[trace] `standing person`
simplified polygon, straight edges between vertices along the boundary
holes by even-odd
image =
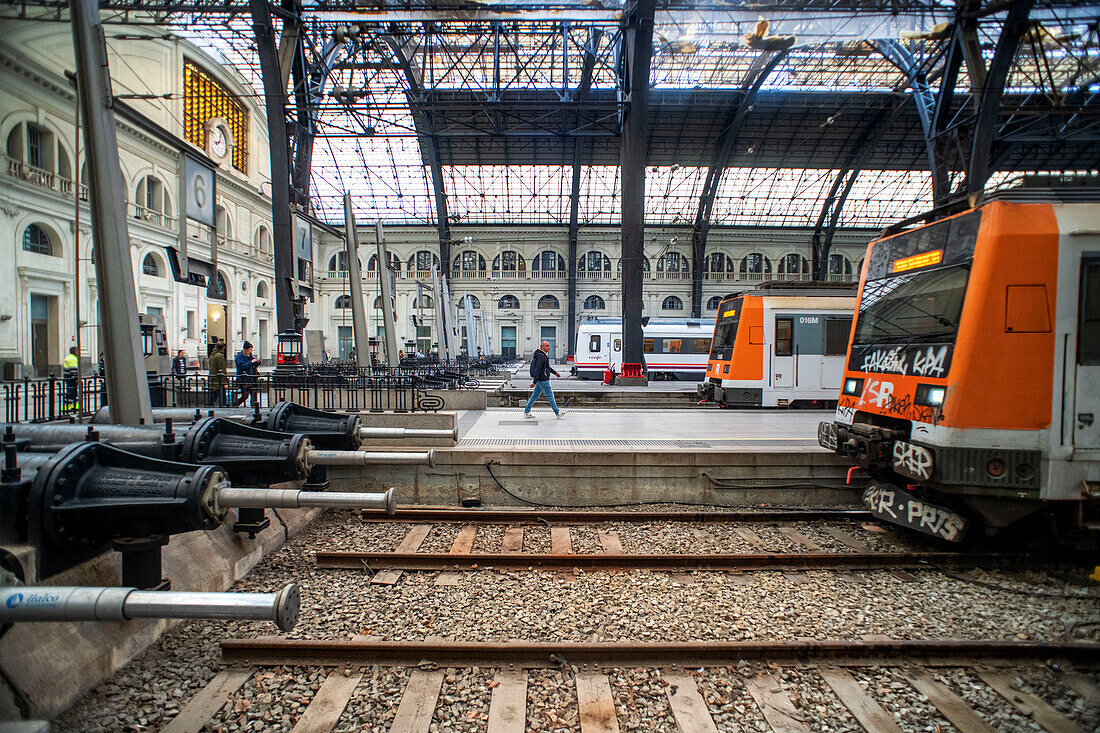
[[[224,346],[218,345],[213,352],[208,361],[209,370],[207,407],[225,407],[225,393],[228,386],[227,368],[225,350]]]
[[[238,407],[251,397],[251,406],[258,406],[257,368],[261,360],[253,356],[253,345],[245,340],[241,351],[235,357],[235,364],[237,376],[237,382],[241,390],[241,395],[233,406]]]
[[[64,358],[63,367],[64,401],[66,409],[78,409],[78,369],[79,363],[78,350],[75,346],[70,348],[68,355]]]
[[[177,353],[176,357],[173,358],[171,368],[171,374],[175,376],[185,377],[187,372],[187,366],[185,352],[182,348]]]
[[[534,383],[532,394],[527,402],[524,412],[526,418],[535,418],[531,413],[531,409],[540,393],[545,395],[551,407],[559,419],[565,415],[565,411],[558,408],[550,383],[550,373],[560,377],[559,373],[550,366],[548,355],[550,348],[549,341],[543,340],[539,349],[534,352],[530,369],[530,374]]]

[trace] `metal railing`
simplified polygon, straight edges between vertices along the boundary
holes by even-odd
[[[154,225],[165,228],[174,228],[176,220],[174,216],[145,207],[133,202],[127,202],[128,214],[133,218],[148,222]]]
[[[354,361],[332,362],[310,366],[300,371],[259,375],[251,382],[242,381],[234,375],[213,380],[207,374],[149,376],[150,399],[153,407],[183,407],[200,409],[238,404],[267,408],[279,402],[290,401],[316,409],[353,411],[396,412],[436,411],[444,407],[443,397],[429,393],[434,390],[459,390],[476,389],[481,385],[471,374],[481,366],[476,363],[445,363],[429,359],[407,359],[401,366],[391,369],[381,364],[360,369]],[[39,422],[88,418],[107,403],[105,377],[95,375],[74,379],[54,376],[1,383],[5,422]]]
[[[101,376],[95,375],[75,379],[53,376],[15,381],[2,382],[2,391],[5,422],[39,422],[63,419],[68,417],[79,418],[89,416],[106,403],[105,381]]]

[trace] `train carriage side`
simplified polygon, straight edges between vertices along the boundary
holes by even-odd
[[[578,323],[574,356],[574,363],[577,379],[603,380],[605,370],[612,366],[618,372],[621,364],[621,322],[617,319],[600,319]]]
[[[1047,203],[1034,192],[1020,191],[998,197],[976,209],[880,239],[869,245],[836,419],[819,426],[819,442],[867,469],[874,479],[863,500],[882,518],[948,540],[960,540],[975,519],[992,532],[1045,508],[1075,540],[1096,543],[1085,519],[1094,513],[1100,493],[1100,428],[1095,419],[1100,403],[1100,200],[1079,203]]]
[[[843,371],[843,364],[855,300],[849,296],[800,294],[796,295],[750,294],[722,301],[717,314],[706,383],[699,388],[700,396],[728,406],[748,407],[805,406],[832,406],[835,402]]]
[[[698,381],[703,380],[707,367],[707,361],[711,345],[711,331],[704,322],[695,320],[650,319],[643,326],[643,354],[646,370],[651,379]]]

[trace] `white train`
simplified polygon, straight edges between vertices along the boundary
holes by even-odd
[[[667,319],[643,319],[644,357],[646,371],[651,379],[682,380],[701,380],[705,377],[710,349],[713,324],[701,320]],[[610,367],[617,373],[621,372],[622,360],[622,338],[621,319],[601,318],[582,322],[578,326],[574,360],[577,378],[603,380],[605,370]]]

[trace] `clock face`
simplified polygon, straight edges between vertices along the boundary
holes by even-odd
[[[225,157],[228,150],[228,143],[225,131],[220,125],[213,126],[209,133],[209,142],[210,152],[215,156],[219,158]]]

